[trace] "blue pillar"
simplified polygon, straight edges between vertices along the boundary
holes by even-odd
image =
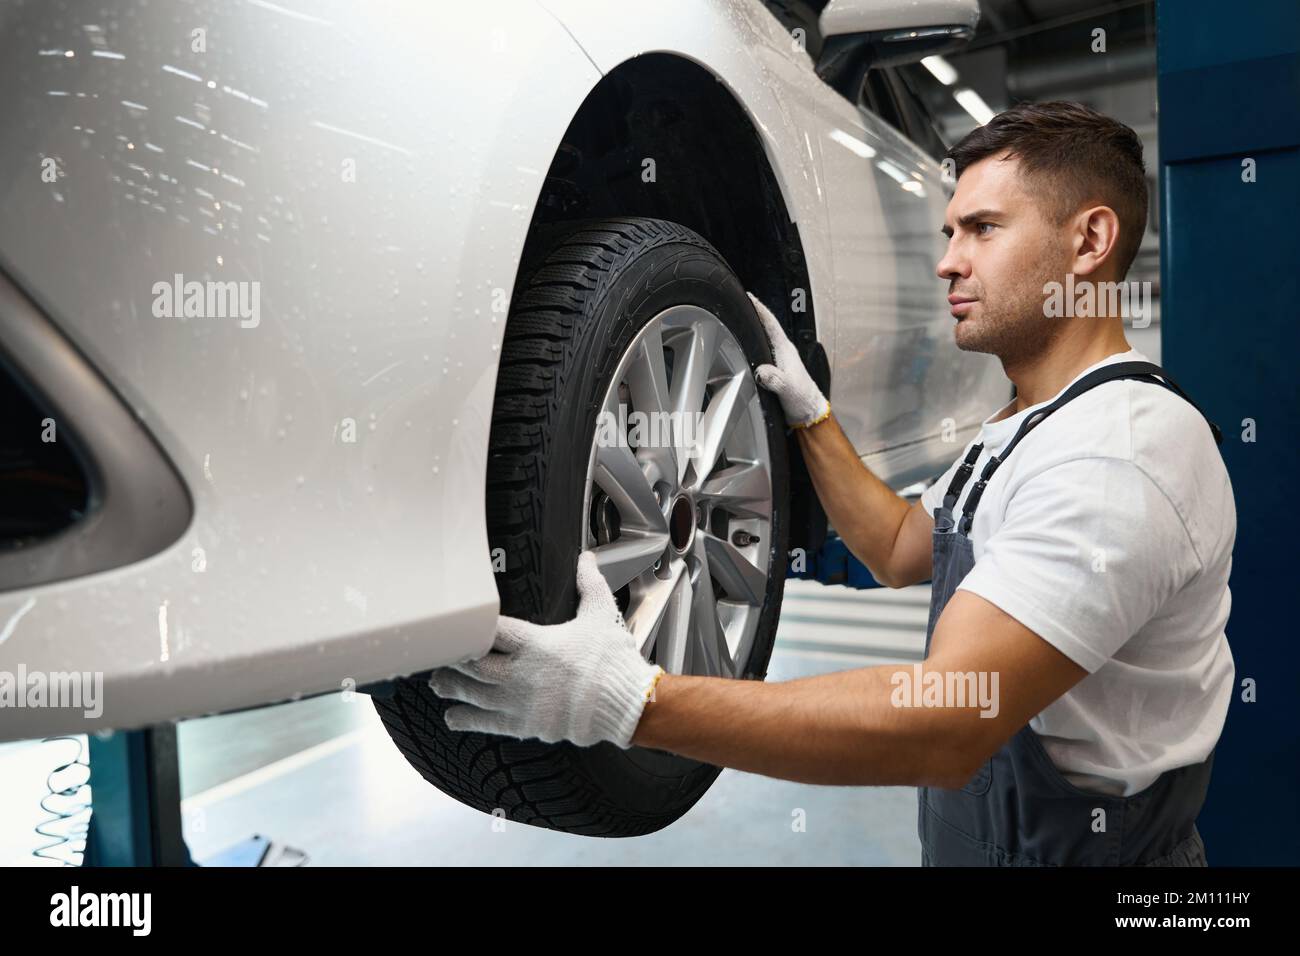
[[[837,535],[830,533],[817,551],[792,554],[786,578],[811,579],[830,585],[840,585],[857,589],[873,589],[881,586],[874,578],[868,568],[857,559]]]
[[[137,731],[117,732],[102,738],[92,733],[88,738],[92,811],[83,866],[193,866],[182,832],[176,725],[166,724]]]
[[[1294,865],[1300,858],[1300,642],[1297,638],[1297,586],[1291,541],[1300,475],[1297,422],[1300,343],[1300,242],[1300,9],[1295,0],[1157,0],[1157,33],[1162,246],[1162,362],[1225,432],[1223,452],[1235,493],[1238,523],[1231,582],[1232,610],[1227,631],[1235,661],[1237,682],[1215,761],[1209,797],[1198,824],[1212,865]],[[1256,703],[1243,701],[1243,680],[1256,683]]]

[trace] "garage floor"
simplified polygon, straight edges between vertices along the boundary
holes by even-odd
[[[315,865],[541,864],[546,865],[840,864],[916,865],[920,853],[915,831],[916,799],[913,788],[852,788],[807,786],[725,769],[709,792],[684,818],[658,834],[632,840],[606,840],[575,837],[508,823],[497,832],[491,818],[459,804],[425,783],[392,746],[367,697],[357,696],[350,704],[333,695],[262,710],[185,722],[180,725],[184,834],[198,861],[257,832],[305,851]],[[893,661],[921,658],[929,587],[861,592],[799,581],[789,583],[768,679],[780,680]],[[0,866],[43,862],[30,855],[42,842],[33,827],[48,816],[38,806],[49,770],[76,755],[76,744],[60,742],[0,745]],[[57,847],[50,854],[70,859],[67,847]],[[805,821],[802,833],[792,827],[796,817]]]

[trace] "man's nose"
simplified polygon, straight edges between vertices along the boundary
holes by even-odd
[[[970,264],[966,258],[957,254],[954,249],[954,244],[950,241],[936,268],[936,273],[939,278],[951,281],[960,278],[970,278]]]

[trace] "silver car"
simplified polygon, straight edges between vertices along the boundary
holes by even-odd
[[[769,303],[831,392],[838,416],[865,462],[897,487],[938,474],[981,420],[1007,397],[995,363],[957,352],[936,264],[948,192],[921,108],[893,68],[969,38],[978,14],[975,0],[785,2],[685,0],[630,5],[584,0],[485,0],[471,9],[411,0],[204,0],[183,6],[133,1],[0,0],[0,184],[0,482],[0,739],[145,725],[342,689],[367,689],[401,750],[431,783],[471,805],[529,823],[590,835],[639,835],[669,824],[706,791],[718,769],[662,752],[562,746],[449,732],[421,672],[487,652],[499,612],[551,623],[573,615],[576,554],[593,549],[645,654],[673,671],[761,679],[770,657],[790,550],[816,543],[818,513],[772,397],[756,389],[752,369],[770,355],[745,291]],[[103,688],[98,708],[69,700],[81,682]]]

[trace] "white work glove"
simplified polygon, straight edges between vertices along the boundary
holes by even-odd
[[[755,372],[759,384],[778,396],[788,422],[791,427],[804,428],[819,423],[830,415],[830,405],[803,365],[795,345],[789,340],[777,319],[751,292],[749,296],[771,343],[775,364],[760,365]]]
[[[663,669],[644,660],[591,551],[582,553],[577,566],[578,613],[573,620],[549,627],[506,616],[499,617],[493,650],[486,657],[433,670],[428,686],[440,697],[465,702],[445,710],[445,722],[450,729],[531,738],[553,743],[564,739],[586,747],[607,740],[626,750]]]

